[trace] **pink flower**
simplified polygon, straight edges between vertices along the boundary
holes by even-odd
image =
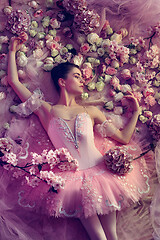
[[[106,20],[103,26],[102,30],[106,30],[108,27],[109,25],[110,27],[110,24],[108,20]]]
[[[134,97],[139,101],[137,102],[141,102],[141,100],[143,96],[140,92],[136,91],[137,92],[133,92]]]
[[[43,11],[44,10],[40,9],[36,11],[33,15],[35,18],[42,17],[43,15]]]
[[[107,65],[110,65],[111,61],[111,59],[107,57],[106,56],[105,60],[104,60]]]
[[[93,77],[92,70],[91,68],[87,67],[82,69],[81,69],[84,79],[88,80],[89,79]]]
[[[1,84],[4,86],[8,86],[8,83],[7,76],[4,76],[1,80]]]
[[[53,49],[60,49],[60,46],[58,42],[54,40],[50,41],[51,40],[47,40],[46,43],[47,48],[52,50]]]
[[[146,104],[150,106],[154,106],[156,103],[156,101],[154,97],[150,95],[148,96],[144,99],[144,100]]]
[[[129,69],[123,69],[121,73],[122,78],[126,80],[130,79],[131,77],[131,73]]]
[[[105,73],[110,75],[114,75],[118,72],[117,71],[116,69],[111,67],[107,67],[106,72]]]
[[[86,54],[88,51],[89,53],[90,47],[88,43],[83,43],[85,44],[82,44],[80,48],[80,52],[83,54]]]
[[[57,42],[60,42],[61,38],[60,36],[57,36],[53,39]]]
[[[144,89],[143,93],[145,97],[149,96],[150,95],[154,95],[154,89],[152,88],[147,88],[145,89]]]
[[[149,119],[151,119],[153,114],[152,113],[151,111],[144,111],[143,115]]]
[[[115,76],[114,75],[110,81],[110,84],[115,88],[113,89],[117,89],[120,85],[119,79]]]
[[[111,97],[114,97],[116,93],[114,90],[110,89],[109,94]]]
[[[12,153],[6,153],[4,157],[5,161],[7,161],[7,163],[10,163],[14,166],[16,166],[18,162],[16,155],[17,154],[15,154],[11,152]]]

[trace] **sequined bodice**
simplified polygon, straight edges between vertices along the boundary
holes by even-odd
[[[65,120],[59,117],[53,117],[50,122],[48,130],[48,134],[55,148],[59,148],[63,147],[67,148],[74,158],[76,158],[79,162],[80,169],[83,169],[91,167],[97,164],[102,160],[102,156],[95,146],[94,141],[93,127],[92,122],[90,117],[87,113],[83,112],[84,113],[79,113],[74,119],[70,120]],[[73,127],[72,131],[70,126],[74,126]]]

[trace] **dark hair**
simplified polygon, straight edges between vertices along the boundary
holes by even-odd
[[[75,68],[75,67],[79,69],[79,66],[75,64],[68,62],[63,63],[59,64],[52,69],[51,74],[52,79],[56,88],[59,93],[60,91],[60,87],[58,82],[59,78],[67,79],[65,78],[67,78],[67,74],[74,68]]]

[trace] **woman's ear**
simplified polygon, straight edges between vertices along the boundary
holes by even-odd
[[[65,80],[63,78],[59,78],[58,81],[59,86],[61,87],[65,87]]]

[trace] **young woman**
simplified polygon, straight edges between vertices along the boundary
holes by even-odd
[[[129,206],[131,202],[138,201],[142,193],[146,191],[147,185],[146,177],[137,161],[133,165],[133,170],[124,177],[120,177],[108,171],[104,163],[102,154],[96,148],[94,144],[93,127],[97,125],[103,127],[103,136],[108,136],[123,144],[127,144],[130,140],[135,128],[139,114],[140,109],[137,101],[130,92],[126,97],[132,103],[133,109],[133,114],[129,122],[121,132],[109,122],[100,110],[92,106],[84,107],[76,103],[76,97],[82,93],[84,84],[81,72],[78,66],[70,63],[63,63],[52,69],[52,77],[55,85],[59,91],[59,100],[57,104],[53,106],[43,100],[41,106],[34,112],[38,117],[54,146],[58,149],[63,147],[67,148],[71,155],[78,160],[79,166],[79,171],[71,172],[73,171],[58,171],[55,173],[65,179],[65,187],[57,193],[48,193],[43,198],[43,202],[46,201],[43,205],[49,215],[57,217],[78,217],[89,234],[90,239],[95,240],[117,240],[116,225],[116,210],[120,210],[124,207]],[[17,36],[11,39],[8,63],[8,82],[20,99],[24,102],[30,98],[32,94],[18,79],[15,55],[20,46],[20,40]],[[41,201],[39,198],[37,201]]]

